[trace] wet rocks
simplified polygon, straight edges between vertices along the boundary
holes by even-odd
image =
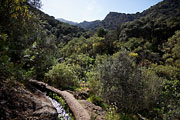
[[[62,119],[61,118],[64,120],[71,120],[73,119],[69,116],[68,112],[67,114],[65,110],[60,103],[48,96],[46,96],[51,102],[56,109],[58,114],[58,118]]]

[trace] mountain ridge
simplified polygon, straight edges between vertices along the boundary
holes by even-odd
[[[83,28],[87,30],[94,30],[100,27],[107,29],[113,30],[117,28],[120,25],[124,23],[134,21],[136,19],[138,19],[145,16],[149,14],[153,14],[153,12],[157,12],[154,10],[158,9],[162,9],[162,3],[163,4],[168,1],[173,2],[178,1],[176,0],[164,0],[160,2],[155,5],[152,6],[145,10],[141,12],[132,13],[132,14],[127,13],[115,12],[112,11],[108,13],[104,19],[100,21],[98,20],[97,20],[90,22],[85,21],[78,24],[76,25],[79,27]],[[161,8],[159,8],[160,6]]]
[[[67,20],[63,18],[57,18],[58,21],[70,24],[71,25],[76,25],[80,23],[76,22],[75,22]]]

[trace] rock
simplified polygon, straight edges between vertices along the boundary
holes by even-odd
[[[88,113],[81,105],[74,97],[72,94],[66,91],[62,91],[57,89],[42,82],[35,80],[29,80],[29,82],[33,85],[39,86],[37,87],[45,86],[45,88],[49,91],[53,92],[57,94],[63,98],[69,107],[73,114],[76,120],[90,120],[90,115]]]
[[[83,99],[87,99],[89,96],[89,95],[88,91],[79,91],[81,92],[78,91],[77,93],[77,91],[74,93],[73,94],[76,99],[81,99],[79,100]]]
[[[104,116],[105,114],[102,108],[98,106],[97,106],[90,102],[86,100],[80,100],[79,102],[88,112],[91,116],[91,119],[100,120],[104,120]]]
[[[0,101],[1,99],[0,106],[0,112],[1,116],[0,119],[3,120],[23,120],[27,119],[36,120],[56,120],[57,118],[57,113],[51,102],[45,97],[43,93],[36,89],[32,87],[27,88],[20,84],[15,82],[1,82],[0,85]]]

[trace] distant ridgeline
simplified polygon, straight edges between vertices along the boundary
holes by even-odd
[[[104,20],[101,21],[99,20],[94,21],[90,22],[85,21],[78,24],[78,23],[72,24],[79,27],[83,28],[87,30],[94,30],[100,27],[111,30],[117,29],[119,26],[125,23],[128,24],[127,22],[137,21],[140,20],[144,22],[146,22],[142,20],[144,19],[148,19],[149,23],[150,21],[159,22],[157,21],[165,22],[170,21],[172,22],[173,20],[178,21],[179,18],[176,17],[179,16],[179,4],[178,0],[165,0],[161,2],[144,11],[141,13],[138,12],[134,14],[127,14],[123,13],[111,12],[106,16]],[[66,21],[62,21],[67,23],[69,22]],[[129,23],[132,24],[134,23]],[[156,24],[158,24],[157,22]],[[73,23],[70,23],[71,24]]]

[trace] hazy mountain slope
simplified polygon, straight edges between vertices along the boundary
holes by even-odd
[[[64,18],[57,18],[57,20],[59,20],[61,22],[67,23],[71,25],[77,25],[79,23],[71,21],[63,19]]]
[[[88,30],[92,29],[91,30],[95,29],[100,26],[101,21],[100,20],[96,20],[96,21],[89,22],[85,21],[78,24],[76,25],[79,27],[83,28],[87,30]]]

